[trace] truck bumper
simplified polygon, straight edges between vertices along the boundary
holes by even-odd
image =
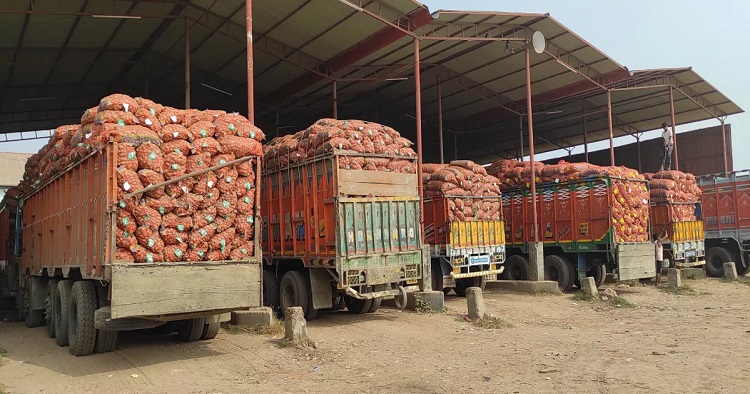
[[[495,275],[501,274],[504,270],[504,266],[502,266],[498,269],[472,272],[468,273],[450,273],[449,276],[450,278],[457,279],[476,277],[482,276]]]
[[[681,261],[676,261],[675,263],[675,267],[678,268],[683,268],[696,267],[705,265],[705,260],[701,260],[689,262]]]

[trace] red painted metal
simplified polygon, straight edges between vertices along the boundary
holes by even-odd
[[[534,148],[533,119],[533,111],[527,111],[528,117],[528,134],[531,170],[531,188],[532,210],[532,235],[531,239],[534,241],[538,241],[538,221],[536,183]],[[532,99],[530,55],[530,49],[527,45],[525,52],[526,90],[526,100],[527,108],[532,108]]]
[[[674,146],[674,156],[675,170],[679,171],[678,149],[677,144],[676,133],[674,101],[673,92],[674,88],[670,85],[669,91],[670,105],[671,122],[673,146]]]
[[[189,22],[186,17],[184,21],[184,31],[185,57],[184,61],[185,73],[185,109],[190,109],[191,105],[190,103],[191,95],[190,67],[190,29]]]
[[[368,38],[354,45],[334,56],[326,62],[331,72],[335,72],[360,60],[404,37],[404,32],[391,26],[387,26]],[[268,96],[265,101],[269,103],[273,103],[285,98],[293,95],[319,81],[323,79],[322,76],[307,72]],[[434,20],[426,7],[422,7],[410,14],[411,22],[409,27],[412,31]]]
[[[247,89],[248,111],[248,119],[254,124],[254,62],[253,56],[252,15],[252,0],[246,0],[246,34],[247,56]]]
[[[416,120],[416,134],[417,156],[417,174],[422,174],[423,157],[422,130],[421,87],[420,58],[420,52],[419,39],[415,38],[414,43],[415,69],[414,68],[415,78],[415,98],[416,112],[415,116]],[[420,218],[421,234],[424,234],[424,217],[423,194],[423,180],[421,176],[418,176],[418,183],[420,202],[421,207],[420,212]]]
[[[586,117],[585,108],[583,111],[583,128],[584,146],[584,150],[585,160],[587,164],[589,161],[588,138],[587,121]]]
[[[333,101],[332,106],[333,104],[333,119],[338,119],[338,104],[337,85],[337,81],[332,81],[332,97]]]
[[[723,161],[723,166],[724,172],[729,172],[728,168],[727,151],[727,144],[726,137],[725,124],[724,120],[721,120],[721,135],[722,139]]]
[[[442,93],[440,77],[438,77],[437,89],[438,101],[438,121],[439,135],[440,157],[440,163],[444,164],[444,154],[443,121],[442,97]]]
[[[610,165],[615,167],[615,160],[613,140],[613,128],[612,111],[611,92],[607,91],[608,118],[609,139],[610,151]]]

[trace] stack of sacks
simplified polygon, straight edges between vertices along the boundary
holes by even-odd
[[[493,176],[487,174],[485,168],[468,160],[455,160],[446,165],[436,164],[423,164],[423,178],[424,198],[428,199],[445,196],[448,204],[449,221],[472,221],[501,220],[501,213],[500,189],[498,179]],[[469,197],[497,197],[482,199]]]
[[[644,182],[645,177],[634,170],[624,167],[598,166],[586,163],[569,163],[564,160],[555,165],[545,165],[541,163],[535,163],[536,179],[536,184],[544,184],[570,182],[587,178],[610,177],[612,181],[611,210],[611,217],[615,233],[616,240],[622,242],[644,242],[648,240],[647,230],[648,226],[649,192]],[[495,175],[500,179],[502,190],[529,188],[531,184],[531,165],[527,162],[520,162],[509,160],[500,160],[489,167],[488,173]]]
[[[241,115],[216,111],[180,110],[160,105],[150,100],[115,94],[102,99],[99,106],[87,110],[82,117],[82,125],[59,127],[49,143],[40,152],[41,160],[30,160],[20,189],[24,194],[35,189],[68,165],[75,163],[113,140],[117,142],[117,167],[118,199],[116,245],[116,259],[141,263],[191,261],[245,260],[254,255],[254,217],[257,158],[185,179],[126,199],[126,195],[160,183],[244,157],[262,157],[263,132]]]
[[[671,221],[692,221],[696,220],[696,203],[701,200],[702,191],[698,185],[695,176],[691,174],[678,171],[663,171],[653,174],[649,182],[651,201],[655,203],[665,203],[674,204],[670,210]]]
[[[270,169],[287,166],[304,161],[305,159],[324,155],[335,151],[340,155],[339,166],[343,169],[417,173],[413,160],[398,158],[400,156],[416,158],[416,154],[411,147],[414,143],[402,137],[399,132],[391,128],[375,123],[357,120],[320,119],[307,129],[294,134],[276,138],[264,146],[266,161],[266,167]],[[374,154],[391,157],[363,157],[362,154]]]

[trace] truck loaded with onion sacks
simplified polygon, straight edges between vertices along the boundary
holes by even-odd
[[[307,319],[315,318],[319,310],[342,309],[345,305],[350,313],[364,313],[377,311],[383,299],[396,298],[399,305],[405,307],[406,291],[429,289],[429,255],[423,245],[420,223],[420,199],[418,185],[416,155],[411,148],[412,143],[390,127],[364,121],[321,119],[306,129],[295,134],[274,139],[264,147],[266,162],[262,178],[263,246],[263,296],[265,305],[279,307],[282,311],[291,306],[301,306]]]
[[[636,171],[622,167],[602,167],[581,163],[567,163],[563,161],[556,165],[545,165],[535,162],[537,219],[538,236],[534,238],[531,187],[531,163],[511,160],[500,160],[489,167],[488,173],[496,175],[501,183],[506,235],[506,261],[502,279],[527,279],[529,275],[529,262],[527,257],[532,241],[542,242],[544,250],[544,279],[557,281],[561,290],[568,291],[583,277],[593,276],[598,286],[603,284],[607,274],[612,274],[615,280],[650,278],[655,275],[654,250],[648,231],[649,194],[645,178]]]
[[[263,133],[242,116],[221,111],[180,110],[160,105],[150,100],[112,94],[84,114],[80,125],[58,127],[47,145],[29,159],[22,183],[9,191],[3,202],[5,211],[0,217],[16,242],[5,263],[18,266],[11,281],[17,283],[17,308],[29,327],[47,324],[48,334],[61,346],[70,346],[71,353],[77,356],[114,350],[118,331],[158,327],[164,332],[176,332],[184,342],[216,337],[219,329],[219,314],[261,305],[260,247],[254,227],[260,219],[258,202]],[[15,214],[15,223],[8,219]]]

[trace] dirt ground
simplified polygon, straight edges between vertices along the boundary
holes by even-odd
[[[488,312],[500,318],[499,328],[482,328],[464,320],[466,300],[453,296],[446,297],[447,312],[426,314],[383,309],[371,315],[351,315],[345,312],[321,313],[318,319],[308,323],[311,338],[317,342],[317,349],[280,348],[278,337],[224,330],[214,340],[184,344],[172,336],[157,336],[140,333],[122,335],[116,352],[77,358],[47,338],[45,328],[28,329],[19,323],[0,323],[0,393],[146,393],[331,392],[376,393],[384,392],[429,393],[483,392],[502,393],[684,393],[749,392],[745,380],[750,374],[750,285],[708,279],[684,281],[694,293],[674,294],[648,286],[613,287],[631,306],[618,307],[611,303],[579,301],[574,295],[526,295],[489,291],[484,294]]]

